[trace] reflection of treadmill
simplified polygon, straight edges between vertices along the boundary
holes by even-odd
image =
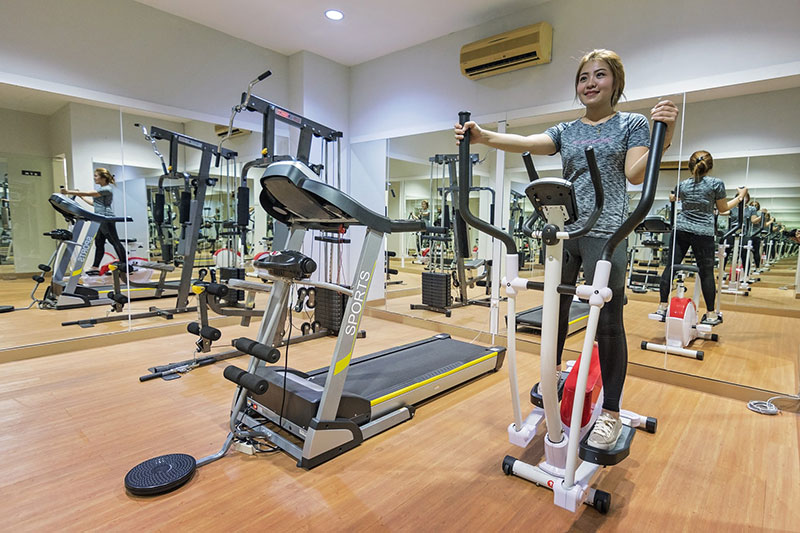
[[[49,201],[53,208],[74,224],[72,231],[74,241],[67,241],[64,246],[61,255],[57,260],[51,283],[47,290],[44,298],[45,306],[61,309],[67,309],[100,305],[109,305],[113,303],[109,296],[114,290],[112,285],[90,286],[79,285],[79,281],[99,227],[101,223],[132,222],[131,217],[115,217],[101,215],[83,208],[74,200],[62,194],[52,194]],[[131,299],[155,298],[176,295],[176,286],[165,290],[166,285],[153,283],[139,284],[130,283]],[[82,241],[77,241],[82,235]],[[83,232],[84,227],[88,228]]]
[[[571,335],[585,328],[588,320],[590,305],[586,302],[579,300],[572,300],[569,315],[569,323],[567,335]],[[538,306],[529,310],[517,313],[517,330],[533,330],[536,334],[540,334],[541,328],[542,310],[542,306]]]
[[[343,309],[338,338],[329,367],[307,372],[284,370],[284,364],[266,365],[268,359],[251,350],[252,359],[245,375],[268,383],[268,387],[251,389],[240,388],[235,398],[231,421],[235,433],[256,435],[293,456],[300,467],[311,468],[357,446],[364,440],[412,418],[417,404],[485,373],[496,371],[502,366],[504,347],[488,348],[455,340],[443,335],[351,359],[372,278],[380,280],[375,269],[386,233],[421,231],[425,222],[406,220],[391,220],[366,208],[341,191],[320,181],[307,165],[297,161],[283,161],[270,164],[261,180],[260,202],[270,216],[291,227],[286,252],[260,259],[258,265],[271,274],[261,276],[274,282],[256,343],[269,346],[281,337],[292,280],[275,265],[281,255],[297,254],[303,263],[311,260],[299,254],[307,229],[328,231],[350,226],[362,226],[366,229],[350,289],[308,279],[313,269],[296,281],[306,285],[325,288],[349,296]]]
[[[656,236],[670,233],[672,229],[670,223],[661,215],[648,215],[635,229],[635,234],[642,236],[641,243],[632,247],[629,260],[627,286],[635,293],[645,293],[649,290],[655,291],[659,290],[660,276],[658,269],[659,265],[658,250],[664,247],[663,241],[659,240]],[[646,262],[637,262],[637,255],[639,251],[646,248],[652,250],[652,258]],[[646,233],[651,235],[648,240],[643,237]]]

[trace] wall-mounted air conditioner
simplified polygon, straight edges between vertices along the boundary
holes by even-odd
[[[546,22],[542,22],[523,27],[465,45],[461,48],[460,61],[462,74],[471,79],[477,79],[535,65],[549,63],[551,59],[552,43],[552,26]]]
[[[228,132],[228,125],[220,125],[218,124],[214,126],[215,133],[219,137],[225,137]],[[233,127],[231,134],[231,138],[250,134],[252,132],[249,130]]]

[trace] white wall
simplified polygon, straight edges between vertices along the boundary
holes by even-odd
[[[239,96],[251,80],[268,68],[274,75],[258,85],[259,94],[285,106],[288,99],[287,71],[288,63],[286,56],[130,0],[35,0],[5,0],[0,19],[0,81],[117,104],[214,122],[221,117],[227,118],[230,107],[239,101]]]
[[[798,60],[800,3],[793,0],[754,2],[750,0],[679,0],[663,3],[634,0],[556,0],[474,28],[457,32],[353,67],[351,85],[351,134],[353,142],[444,129],[455,123],[459,110],[470,110],[475,118],[493,120],[555,112],[574,107],[574,78],[579,56],[594,48],[609,48],[619,52],[626,66],[628,96],[633,100],[707,87],[800,72]],[[459,50],[464,44],[528,24],[547,20],[554,26],[552,63],[480,80],[467,80],[459,71]]]
[[[50,156],[49,120],[46,116],[0,108],[0,152],[22,155]]]
[[[351,145],[351,171],[350,175],[352,182],[358,184],[357,195],[358,201],[368,208],[380,214],[384,214],[385,202],[385,186],[387,174],[387,143],[384,139]],[[374,274],[369,293],[368,300],[380,299],[384,297],[385,289],[383,282],[384,274],[384,258],[385,242],[381,249],[381,254],[377,259]],[[348,232],[352,243],[349,248],[351,264],[356,266],[360,250],[360,244],[364,240],[365,231],[364,227],[351,227]]]

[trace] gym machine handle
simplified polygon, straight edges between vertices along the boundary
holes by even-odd
[[[467,224],[503,242],[509,255],[514,255],[518,254],[516,243],[511,235],[473,215],[469,207],[469,179],[471,163],[470,156],[470,132],[468,128],[464,133],[463,139],[459,145],[459,170],[458,174],[459,208],[461,216]],[[470,120],[470,113],[462,110],[459,114],[459,124],[464,125]]]
[[[257,395],[264,394],[267,390],[269,385],[267,380],[264,379],[251,373],[232,365],[228,365],[224,370],[223,375],[225,378]]]
[[[651,134],[650,147],[645,172],[642,196],[635,210],[628,218],[607,241],[601,256],[603,260],[610,261],[614,251],[618,244],[628,236],[646,217],[654,201],[663,151],[663,146],[667,127],[664,122],[656,121],[653,125],[653,129]]]
[[[573,239],[587,234],[595,224],[601,213],[604,202],[604,194],[599,170],[597,164],[593,148],[591,146],[586,148],[585,154],[595,194],[595,203],[594,210],[585,224],[582,228],[569,232],[569,238]]]
[[[232,346],[239,351],[257,358],[268,363],[276,363],[280,358],[280,352],[276,348],[272,348],[249,338],[237,338],[232,341]]]
[[[525,165],[529,177],[530,183],[540,178],[535,168],[530,152],[525,151],[522,155],[523,161]]]

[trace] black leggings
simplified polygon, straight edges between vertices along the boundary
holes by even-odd
[[[715,307],[716,289],[716,282],[714,272],[715,246],[715,238],[711,236],[698,235],[693,233],[677,230],[674,240],[674,257],[670,256],[668,251],[668,260],[674,264],[680,264],[683,260],[690,247],[694,254],[699,272],[699,278],[703,296],[707,309],[712,311]],[[665,304],[668,300],[673,278],[672,268],[668,265],[662,274],[660,282],[660,301]]]
[[[100,224],[95,239],[95,245],[94,268],[99,268],[105,252],[105,245],[107,240],[111,244],[120,262],[127,263],[127,258],[126,251],[120,240],[114,223],[105,222]]]
[[[752,258],[756,269],[760,268],[761,264],[761,252],[760,254],[761,246],[761,238],[758,236],[752,236],[750,240],[752,247]]]
[[[626,374],[627,360],[627,342],[623,322],[623,312],[626,268],[627,264],[625,247],[619,245],[613,254],[609,284],[613,294],[612,300],[604,305],[600,313],[596,339],[598,344],[599,357],[604,393],[603,409],[615,412],[620,411],[620,402]],[[582,237],[575,240],[564,240],[564,258],[562,274],[562,283],[574,285],[582,263],[587,284],[592,284],[596,265],[607,240],[588,237]],[[557,353],[557,363],[561,364],[562,354],[568,330],[569,314],[572,296],[562,294],[560,301]]]

